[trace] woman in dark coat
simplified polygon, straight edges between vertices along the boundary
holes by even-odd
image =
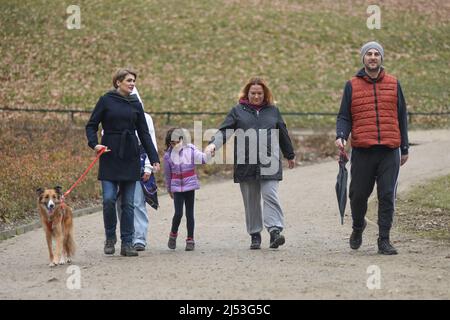
[[[289,168],[293,168],[295,164],[295,155],[285,123],[278,109],[274,104],[272,94],[263,79],[253,78],[244,86],[239,96],[239,103],[230,111],[206,149],[205,153],[213,153],[215,149],[221,147],[231,135],[235,133],[234,150],[234,182],[239,183],[244,203],[246,219],[247,231],[251,236],[251,249],[260,249],[261,241],[261,232],[264,225],[270,234],[270,248],[277,248],[285,243],[285,237],[279,233],[284,229],[284,219],[278,196],[278,184],[282,179],[282,173],[281,152],[288,161]],[[261,198],[263,202],[263,208],[261,208]]]
[[[135,131],[137,131],[139,138],[155,170],[159,170],[159,157],[151,139],[145,118],[143,108],[136,95],[131,95],[136,82],[136,73],[126,69],[120,69],[113,78],[113,84],[115,89],[108,92],[99,99],[86,126],[86,133],[89,147],[93,148],[97,153],[106,147],[107,151],[100,158],[98,178],[102,182],[103,200],[103,214],[106,239],[104,249],[105,254],[115,254],[117,216],[116,211],[116,202],[118,189],[122,196],[120,226],[121,240],[122,244],[120,254],[126,256],[138,256],[137,252],[132,245],[134,229],[134,193],[136,181],[140,180],[141,172],[139,146]],[[100,145],[98,142],[97,133],[100,122],[104,132]]]

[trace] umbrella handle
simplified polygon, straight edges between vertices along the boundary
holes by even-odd
[[[344,147],[345,140],[342,138],[340,138],[341,142],[341,146],[338,146],[338,148],[340,152],[340,156],[344,155],[344,156],[348,161],[348,157],[345,151],[345,145]]]
[[[347,162],[349,159],[348,154],[344,151],[346,150],[340,150],[340,157],[344,157]]]
[[[341,140],[341,143],[342,147],[339,147],[339,150],[345,152],[345,148],[346,140],[343,138],[339,139]]]
[[[347,160],[348,162],[349,158],[345,150],[345,148],[344,144],[345,140],[343,138],[339,139],[341,140],[342,147],[343,148],[339,147],[340,155],[340,157],[344,156],[346,160]]]

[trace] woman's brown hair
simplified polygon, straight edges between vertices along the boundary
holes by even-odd
[[[114,88],[118,89],[117,82],[118,81],[120,82],[123,81],[128,74],[130,74],[134,76],[134,77],[136,81],[137,76],[136,72],[130,69],[124,68],[122,68],[118,70],[113,77],[112,81]]]
[[[260,85],[263,89],[264,94],[264,98],[263,103],[266,104],[273,105],[274,101],[273,96],[271,91],[268,87],[266,83],[263,79],[258,77],[255,77],[250,79],[246,85],[242,88],[239,94],[239,100],[242,99],[248,99],[249,90],[252,85]]]

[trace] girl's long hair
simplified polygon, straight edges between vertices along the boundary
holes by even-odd
[[[181,128],[173,127],[175,128],[171,128],[167,131],[165,139],[165,145],[166,147],[165,151],[167,151],[171,146],[171,141],[177,141],[184,140],[184,136],[183,129]]]

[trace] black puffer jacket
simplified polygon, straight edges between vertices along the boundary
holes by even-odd
[[[106,146],[112,151],[103,154],[100,159],[98,178],[99,180],[120,181],[138,181],[140,178],[140,158],[139,145],[135,132],[136,130],[144,148],[149,157],[151,163],[159,162],[158,154],[153,144],[145,118],[143,108],[136,95],[131,95],[127,98],[114,91],[109,91],[99,99],[86,126],[86,134],[88,141],[88,145],[93,149],[98,143],[97,133],[100,122],[103,128],[104,134],[100,143]]]
[[[230,111],[221,125],[218,132],[214,135],[210,142],[215,144],[217,150],[219,149],[233,133],[233,131],[239,132],[241,128],[245,134],[236,134],[234,141],[234,182],[238,183],[246,181],[259,179],[270,180],[282,180],[282,170],[281,153],[289,160],[294,159],[295,155],[286,125],[277,107],[270,105],[264,106],[258,111],[251,107],[243,104],[238,104]],[[277,132],[273,129],[278,129],[278,139],[272,142],[271,136]],[[256,143],[248,143],[252,135],[256,137]],[[239,141],[244,141],[245,136],[245,145]]]

